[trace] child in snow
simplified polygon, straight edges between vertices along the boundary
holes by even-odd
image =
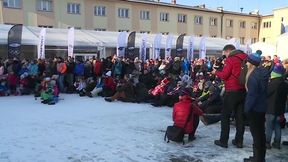
[[[41,103],[45,104],[52,105],[56,104],[58,102],[59,92],[57,85],[55,80],[50,80],[50,78],[47,78],[46,81],[46,86],[47,86],[46,90],[42,91],[41,95],[41,99],[42,99]]]

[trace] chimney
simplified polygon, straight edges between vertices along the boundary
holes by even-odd
[[[224,8],[222,7],[217,7],[217,10],[223,11]]]
[[[172,5],[173,4],[176,4],[176,0],[171,0]]]

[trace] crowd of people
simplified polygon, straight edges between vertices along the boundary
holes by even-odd
[[[101,96],[108,102],[116,101],[139,103],[149,103],[156,107],[166,106],[173,107],[173,118],[174,124],[180,127],[184,127],[186,118],[190,118],[184,131],[189,135],[189,141],[195,140],[195,133],[200,119],[205,124],[210,124],[221,121],[221,132],[220,139],[213,141],[216,145],[227,148],[228,144],[231,117],[235,119],[236,129],[235,139],[231,142],[238,148],[243,148],[243,136],[245,129],[245,121],[248,121],[254,142],[253,156],[244,160],[261,162],[265,161],[266,149],[276,148],[280,149],[281,135],[281,124],[285,126],[285,119],[284,115],[287,101],[288,85],[287,81],[288,67],[288,59],[280,60],[276,55],[274,58],[261,56],[261,51],[248,55],[240,50],[235,50],[234,45],[227,45],[223,49],[224,53],[223,57],[218,58],[194,59],[190,61],[185,58],[178,57],[154,60],[150,59],[143,62],[137,58],[133,60],[126,58],[120,58],[116,56],[111,56],[104,59],[94,58],[83,60],[70,57],[66,59],[56,57],[52,59],[24,60],[12,59],[0,60],[0,96],[17,95],[27,95],[34,94],[35,98],[41,97],[41,103],[52,105],[57,103],[59,99],[59,94],[64,93],[70,94],[75,93],[82,97],[94,97]],[[244,63],[247,70],[244,76],[244,84],[239,81]],[[271,146],[272,132],[275,132],[275,137]]]

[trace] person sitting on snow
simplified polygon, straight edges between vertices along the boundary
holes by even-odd
[[[116,93],[111,97],[106,97],[105,100],[109,102],[111,102],[115,100],[118,100],[126,102],[134,102],[135,100],[133,83],[132,82],[127,74],[125,74],[123,79],[122,80],[118,82],[118,84],[116,88]]]
[[[55,80],[51,80],[51,78],[46,78],[45,81],[46,81],[45,84],[46,84],[45,86],[47,87],[46,90],[42,91],[41,94],[41,99],[42,99],[41,103],[45,104],[52,105],[56,104],[58,102],[59,92],[58,87]]]
[[[189,141],[193,141],[195,138],[195,133],[199,123],[199,117],[202,118],[203,112],[197,105],[198,104],[191,103],[193,102],[191,98],[190,93],[191,93],[189,89],[185,88],[180,94],[179,98],[179,102],[175,103],[173,109],[173,114],[172,118],[173,118],[174,125],[185,129],[185,133],[188,134],[189,134]],[[185,128],[184,127],[184,126],[186,122],[188,118],[188,121]],[[203,119],[200,121],[204,121]]]

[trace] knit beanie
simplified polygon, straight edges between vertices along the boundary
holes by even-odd
[[[275,72],[275,73],[283,75],[284,74],[286,70],[285,69],[281,63],[276,63],[273,68],[273,72]]]
[[[260,66],[259,65],[261,61],[261,57],[262,51],[261,50],[257,50],[256,53],[251,53],[253,54],[248,55],[247,60],[248,62],[256,66]]]

